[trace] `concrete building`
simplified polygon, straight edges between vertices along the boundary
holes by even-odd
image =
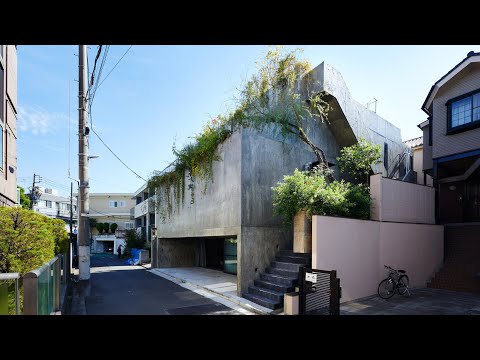
[[[92,247],[92,252],[96,253],[111,252],[116,254],[118,245],[124,245],[125,230],[134,229],[133,215],[131,210],[134,206],[134,201],[131,193],[89,193],[89,199],[90,209],[89,218],[94,219],[99,223],[116,223],[118,227],[115,233],[107,233],[99,234],[97,228],[91,227]]]
[[[50,188],[38,187],[37,198],[34,202],[33,207],[33,211],[40,213],[49,217],[63,220],[65,223],[65,227],[68,233],[70,232],[70,198],[61,196],[58,195],[58,191]],[[77,198],[72,198],[72,216],[73,220],[72,225],[74,229],[74,234],[78,223],[77,202]],[[27,195],[32,198],[31,194]]]
[[[478,235],[480,231],[480,67],[480,52],[476,53],[472,51],[433,85],[422,106],[422,110],[427,113],[428,118],[418,126],[423,130],[424,147],[423,158],[423,171],[433,177],[433,183],[436,190],[436,222],[445,225],[445,257],[444,266],[434,279],[431,286],[454,290],[480,292],[480,268],[478,264],[478,256],[480,252],[480,243]]]
[[[151,241],[151,229],[156,227],[155,208],[154,204],[150,200],[152,195],[146,187],[146,184],[143,184],[134,194],[133,198],[135,202],[135,206],[133,210],[135,222],[135,227],[138,233],[147,240]]]
[[[422,185],[433,186],[433,181],[432,177],[423,171],[423,136],[414,138],[404,141],[404,142],[411,150],[413,161],[412,159],[413,166],[413,170],[416,177],[414,180],[415,183]]]
[[[158,239],[152,243],[152,266],[160,268],[200,266],[237,274],[237,291],[239,295],[245,294],[252,284],[272,261],[278,251],[293,248],[292,229],[283,228],[280,218],[273,215],[271,187],[283,179],[284,175],[293,173],[294,169],[316,161],[316,157],[304,143],[295,138],[288,139],[284,142],[270,131],[258,132],[252,129],[241,129],[235,131],[218,149],[218,154],[222,160],[213,163],[213,182],[209,182],[205,193],[197,190],[194,203],[190,203],[191,190],[186,187],[183,204],[172,210],[172,215],[162,223],[159,213],[157,219]],[[329,116],[329,123],[323,123],[312,129],[310,134],[314,142],[323,149],[329,162],[335,164],[341,148],[355,144],[360,137],[381,145],[384,152],[384,163],[375,166],[374,172],[386,175],[390,160],[409,149],[402,143],[400,129],[353,99],[340,73],[329,65],[323,63],[311,71],[318,83],[317,91],[326,91],[329,95],[328,100],[333,108]],[[196,189],[203,189],[203,184],[196,179]]]
[[[17,97],[17,50],[16,45],[0,45],[0,206],[14,206],[17,202],[17,151],[16,147],[17,137],[17,114],[18,110]]]

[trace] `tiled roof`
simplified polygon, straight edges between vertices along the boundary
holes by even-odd
[[[423,136],[421,136],[416,138],[415,138],[404,141],[405,142],[403,143],[412,148],[423,145]]]

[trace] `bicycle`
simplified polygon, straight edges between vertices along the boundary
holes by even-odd
[[[391,298],[397,291],[401,296],[407,293],[410,297],[410,293],[408,288],[409,284],[409,279],[407,275],[405,270],[398,270],[394,269],[389,266],[384,265],[384,267],[388,269],[388,277],[380,282],[378,288],[378,294],[381,298],[386,299]]]

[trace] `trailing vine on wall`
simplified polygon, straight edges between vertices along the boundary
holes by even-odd
[[[208,184],[213,180],[213,161],[221,160],[216,150],[232,133],[235,128],[250,128],[261,130],[271,127],[282,134],[284,141],[287,136],[293,136],[306,144],[324,167],[329,166],[324,151],[313,142],[309,135],[309,123],[326,121],[331,108],[323,92],[317,92],[314,80],[310,73],[311,67],[309,63],[298,58],[299,49],[285,53],[282,47],[275,47],[267,52],[264,59],[257,63],[257,70],[238,92],[236,110],[227,116],[220,115],[205,125],[201,133],[193,137],[194,141],[179,149],[174,145],[172,149],[176,159],[169,169],[160,173],[154,173],[149,179],[147,185],[151,192],[155,194],[153,202],[162,222],[171,217],[174,211],[180,211],[180,207],[184,202],[186,184],[191,193],[190,204],[195,202],[195,185],[196,179],[203,181],[202,193],[206,192]],[[327,181],[332,179],[328,176]]]
[[[176,157],[175,161],[170,169],[162,173],[154,173],[149,179],[147,186],[151,192],[157,194],[152,201],[163,223],[175,211],[179,212],[181,206],[185,200],[185,186],[187,185],[191,195],[190,202],[193,205],[195,198],[195,181],[197,178],[205,182],[201,193],[205,194],[209,182],[213,181],[213,161],[217,161],[222,160],[216,151],[219,145],[225,141],[232,133],[229,123],[232,121],[232,117],[225,117],[220,115],[209,122],[204,126],[201,133],[193,137],[194,141],[179,149],[174,144],[172,150]]]

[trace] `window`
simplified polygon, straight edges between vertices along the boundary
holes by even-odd
[[[5,100],[4,81],[4,70],[1,63],[0,64],[0,123],[4,123],[5,122],[5,118],[4,113],[6,98]]]
[[[125,229],[127,230],[134,229],[134,222],[125,222]]]
[[[126,201],[110,200],[109,202],[109,206],[110,208],[125,207],[126,205]]]
[[[432,126],[433,124],[432,119],[430,116],[428,119],[429,123],[428,134],[428,145],[431,146],[432,146]]]
[[[52,208],[52,201],[50,201],[46,200],[45,203],[47,208]]]
[[[463,96],[457,100],[450,100],[447,104],[449,107],[448,116],[447,133],[454,133],[470,127],[475,127],[480,125],[480,91],[468,94]]]
[[[388,169],[388,144],[386,143],[384,143],[384,163],[385,169],[389,170]]]

